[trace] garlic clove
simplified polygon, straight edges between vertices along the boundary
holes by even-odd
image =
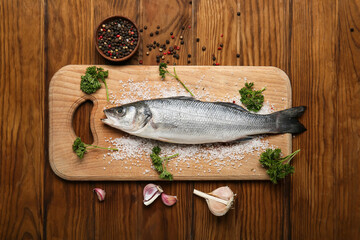
[[[99,200],[99,201],[103,201],[105,198],[106,192],[102,189],[98,188],[94,188],[93,191],[96,193]]]
[[[175,196],[168,195],[164,193],[162,193],[161,196],[163,202],[166,206],[170,206],[174,205],[177,201],[177,197]]]
[[[149,205],[153,202],[160,196],[163,191],[161,187],[157,185],[153,184],[147,184],[144,188],[143,192],[144,200],[144,205],[148,206]]]
[[[235,196],[231,189],[227,186],[223,187],[221,187],[216,189],[210,193],[208,194],[194,189],[194,194],[199,196],[205,198],[208,205],[208,207],[212,214],[216,216],[222,216],[226,214],[228,212],[232,205],[234,201],[234,196]]]

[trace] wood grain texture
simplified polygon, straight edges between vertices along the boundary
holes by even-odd
[[[288,28],[289,16],[289,9],[286,1],[258,1],[240,1],[240,19],[241,24],[240,31],[240,65],[269,65],[278,67],[286,72],[289,72],[289,60],[290,56],[287,50],[289,45],[288,41],[290,32]],[[235,191],[239,194],[238,208],[241,212],[236,216],[236,223],[237,235],[242,239],[286,239],[288,236],[287,230],[289,226],[288,214],[287,214],[289,195],[286,191],[288,183],[288,179],[275,186],[269,182],[246,182],[238,184]],[[292,106],[299,106],[299,104],[292,104]],[[298,149],[295,145],[293,149]]]
[[[106,1],[1,0],[0,8],[0,188],[2,195],[0,202],[0,239],[233,239],[359,239],[359,154],[359,114],[357,110],[359,103],[359,38],[359,0],[331,1],[310,0],[298,1],[239,0],[235,1],[203,0],[185,1],[114,0]],[[181,47],[181,59],[173,61],[178,65],[187,65],[186,53],[191,53],[191,65],[211,65],[215,62],[225,65],[269,65],[279,67],[290,76],[293,93],[293,105],[308,105],[308,109],[301,120],[309,130],[292,141],[294,149],[301,148],[301,152],[293,161],[296,171],[292,177],[275,186],[266,181],[159,182],[166,192],[178,196],[179,202],[171,208],[162,205],[160,198],[151,206],[145,207],[142,202],[142,190],[147,182],[76,182],[64,181],[54,175],[48,161],[48,111],[47,96],[50,79],[56,71],[68,64],[115,64],[105,61],[96,51],[92,41],[95,27],[100,20],[114,14],[129,16],[141,27],[147,25],[149,29],[144,36],[138,54],[131,60],[118,65],[138,64],[141,59],[145,65],[156,64],[154,49],[147,58],[145,45],[149,40],[168,40],[172,30],[177,37],[184,35],[185,45]],[[223,185],[227,185],[238,194],[234,207],[225,217],[215,218],[210,214],[205,201],[191,194],[194,187],[205,192]],[[93,142],[88,126],[91,104],[86,102],[75,114],[73,124],[75,133],[87,142]],[[104,188],[108,194],[105,202],[99,202],[91,190],[95,187]],[[157,25],[161,26],[159,35],[151,39],[148,35]],[[215,49],[221,41],[224,45],[223,52]],[[181,26],[190,24],[191,28],[182,30]],[[212,54],[216,55],[216,61],[212,61]],[[206,46],[207,50],[203,52],[201,46]],[[176,37],[173,43],[179,44]]]
[[[46,31],[47,53],[47,73],[46,85],[49,86],[50,80],[54,73],[63,66],[72,63],[91,63],[94,56],[95,50],[93,43],[93,17],[91,5],[86,1],[79,0],[77,1],[47,1],[47,20]],[[46,161],[45,172],[45,220],[45,237],[52,239],[94,239],[95,226],[94,215],[94,210],[95,198],[91,201],[94,194],[92,191],[94,185],[90,183],[67,182],[59,178],[53,174],[48,161]],[[90,142],[88,127],[79,123],[75,131],[86,141]],[[86,114],[90,109],[83,108],[80,113]]]
[[[100,203],[96,201],[94,208],[95,220],[95,239],[139,239],[139,221],[140,223],[138,207],[142,205],[142,190],[140,185],[136,182],[121,183],[121,184],[114,182],[105,182],[95,185],[105,190],[107,194],[106,201]],[[123,0],[121,1],[92,1],[92,6],[94,14],[94,29],[96,28],[97,24],[107,17],[113,15],[120,15],[125,16],[133,20],[139,28],[141,18],[140,9],[140,0]],[[142,46],[141,43],[138,52],[130,59],[118,65],[127,65],[138,64],[141,53]],[[107,64],[116,65],[105,60],[96,52],[94,63],[99,64]],[[95,51],[93,47],[90,51]]]
[[[179,53],[180,57],[178,60],[169,55],[162,61],[166,62],[169,61],[169,66],[174,64],[183,65],[187,65],[187,54],[191,52],[193,39],[192,30],[187,27],[192,24],[192,7],[187,0],[152,1],[150,0],[140,0],[140,27],[145,31],[141,34],[142,40],[142,48],[139,52],[142,60],[145,65],[156,65],[156,54],[162,54],[157,47],[151,51],[145,46],[156,41],[163,45],[168,39],[170,44],[167,44],[166,48],[176,45],[180,47]],[[160,198],[151,205],[147,207],[140,203],[137,207],[138,217],[137,239],[191,239],[191,228],[193,207],[191,199],[192,199],[193,182],[174,182],[170,183],[164,182],[157,183],[163,187],[166,194],[178,196],[178,201],[175,206],[170,208],[163,205]],[[139,188],[140,195],[146,183],[140,183]],[[180,36],[183,36],[184,45],[180,45]],[[173,32],[175,39],[171,38],[170,32]],[[150,37],[150,32],[154,32],[154,37]],[[147,31],[143,28],[147,25]],[[160,33],[156,35],[156,30]],[[145,53],[149,51],[149,56]],[[157,29],[158,25],[161,29]],[[192,57],[188,60],[192,61]]]
[[[44,212],[43,201],[44,193],[43,189],[44,183],[43,179],[45,158],[44,157],[44,100],[45,96],[44,83],[44,65],[45,61],[44,54],[45,47],[44,42],[44,1],[35,2],[29,1],[0,1],[0,116],[0,188],[2,195],[0,199],[0,239],[39,239],[43,237],[43,216]]]
[[[51,167],[57,175],[65,179],[74,180],[159,180],[157,172],[150,170],[145,174],[143,169],[151,169],[152,164],[146,151],[140,150],[139,155],[132,155],[119,161],[111,161],[126,153],[124,148],[105,157],[107,151],[96,149],[87,152],[83,159],[78,158],[72,149],[73,142],[76,137],[72,128],[73,115],[79,104],[88,99],[95,104],[89,121],[94,138],[94,145],[106,147],[117,147],[105,141],[111,139],[127,139],[129,135],[108,126],[98,119],[104,118],[103,109],[119,105],[107,101],[104,87],[92,95],[85,94],[77,87],[80,83],[81,76],[86,70],[87,65],[68,65],[59,70],[51,80],[49,91],[49,104],[50,126],[49,153]],[[177,66],[178,72],[187,82],[187,86],[196,94],[200,95],[198,99],[206,101],[208,95],[201,96],[203,89],[207,89],[207,93],[212,96],[211,100],[228,101],[225,95],[238,95],[238,91],[233,91],[237,84],[237,78],[250,79],[261,89],[266,85],[268,89],[264,95],[274,109],[279,110],[289,108],[291,99],[289,80],[285,73],[277,68],[269,67],[216,67],[197,67]],[[234,153],[240,160],[230,164],[227,158],[213,160],[221,165],[221,171],[218,171],[219,165],[208,163],[207,158],[197,153],[190,156],[179,156],[180,161],[172,161],[168,163],[168,167],[173,173],[175,180],[215,180],[246,179],[263,180],[268,178],[264,168],[260,165],[257,157],[262,152],[255,147],[250,152]],[[163,81],[158,74],[158,67],[134,66],[119,67],[101,66],[110,72],[107,83],[114,95],[118,96],[116,100],[125,101],[130,91],[132,101],[162,97],[157,94],[159,85],[162,89],[181,88],[180,84],[175,81]],[[263,140],[270,146],[280,147],[286,155],[290,153],[291,143],[291,134],[280,134],[282,135],[265,136]],[[147,95],[136,98],[136,86],[145,82]],[[176,144],[171,147],[176,152],[181,151]],[[207,150],[209,146],[200,146],[202,150]],[[124,85],[119,84],[119,80],[125,81]],[[126,79],[131,79],[132,83],[126,83]],[[240,143],[243,147],[249,142]],[[201,78],[206,75],[213,77]],[[187,164],[195,167],[189,168]],[[143,80],[147,77],[150,81]]]
[[[350,238],[355,239],[360,239],[360,230],[359,226],[360,220],[360,187],[360,178],[356,175],[360,170],[360,163],[358,159],[360,155],[360,112],[358,111],[360,104],[360,35],[359,31],[360,27],[360,1],[339,1],[339,8],[338,46],[337,57],[337,87],[338,91],[337,102],[337,129],[335,142],[336,148],[336,162],[334,168],[334,175],[335,179],[334,194],[335,215],[338,222],[335,231],[335,238],[342,239]]]
[[[294,140],[294,145],[298,145],[303,150],[294,163],[296,171],[292,178],[290,194],[291,195],[290,204],[291,238],[296,239],[336,239],[337,226],[342,223],[336,218],[335,191],[334,186],[337,182],[335,176],[337,149],[336,143],[337,135],[337,110],[342,106],[337,105],[337,71],[336,54],[338,50],[338,5],[336,1],[326,3],[314,1],[294,1],[292,7],[293,12],[292,21],[291,52],[291,72],[290,77],[293,81],[293,104],[303,104],[308,106],[308,112],[301,119],[309,130]]]

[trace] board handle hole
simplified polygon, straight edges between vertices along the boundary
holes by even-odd
[[[88,100],[78,106],[74,113],[72,121],[72,126],[76,135],[77,136],[81,138],[84,143],[88,144],[92,144],[94,140],[91,130],[90,125],[90,118],[92,109],[94,105],[92,101]]]

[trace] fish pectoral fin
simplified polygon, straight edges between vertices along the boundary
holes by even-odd
[[[156,123],[152,121],[150,123],[153,128],[156,129],[160,128],[165,129],[172,129],[177,128],[177,126],[173,124],[167,123]]]

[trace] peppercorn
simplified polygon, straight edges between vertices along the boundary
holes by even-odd
[[[143,31],[143,29],[138,30],[142,33]]]
[[[173,35],[173,32],[170,32],[170,35]]]
[[[166,44],[170,44],[170,41],[168,40],[166,40]]]
[[[147,28],[146,24],[144,27],[145,31]]]
[[[146,52],[146,55],[149,55],[149,52]]]
[[[215,55],[214,57],[213,55],[212,60],[215,61],[216,59]]]
[[[157,36],[159,33],[158,29],[155,33]]]
[[[223,47],[223,44],[221,42],[220,47]]]
[[[150,36],[151,37],[153,37],[153,33],[151,31]]]
[[[170,37],[173,39],[176,37],[173,35]]]
[[[157,25],[157,29],[160,29],[160,27],[161,26]]]
[[[205,51],[206,49],[206,47],[204,45],[202,48],[202,51]]]
[[[183,36],[178,37],[181,39],[179,40],[183,40]]]
[[[198,38],[196,38],[196,42],[199,42],[201,40]]]
[[[236,57],[239,58],[240,56],[240,54],[236,54]]]
[[[191,54],[188,54],[188,58],[191,58]]]
[[[237,12],[237,16],[240,16],[240,12]]]
[[[186,62],[189,64],[192,62],[189,60]]]
[[[185,28],[186,27],[182,26],[182,30],[185,30]]]
[[[182,46],[184,43],[183,39],[180,43]]]

